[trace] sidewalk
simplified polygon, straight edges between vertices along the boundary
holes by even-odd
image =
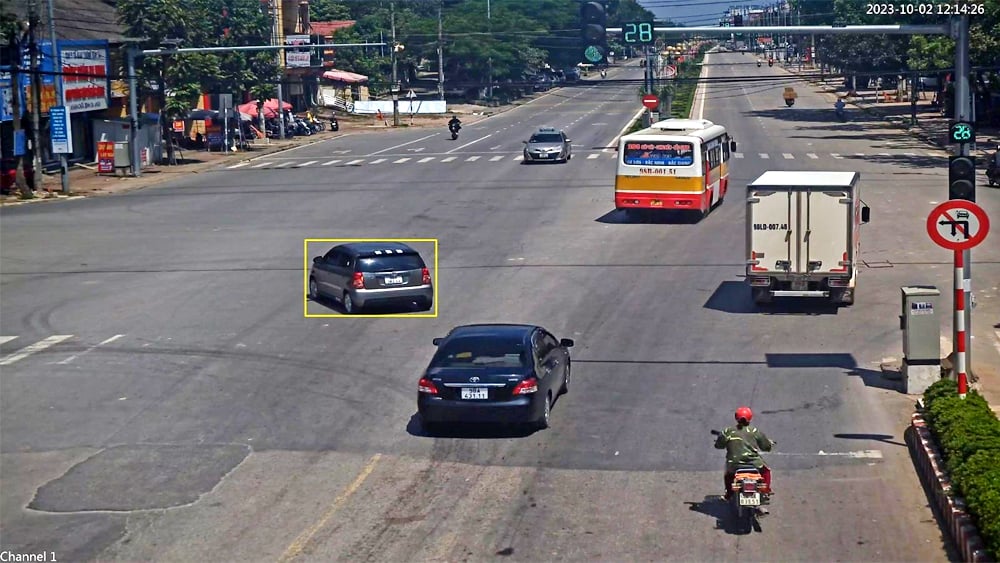
[[[955,147],[947,142],[950,119],[942,116],[940,111],[931,107],[932,93],[926,93],[927,99],[918,99],[915,126],[911,120],[911,103],[907,101],[884,101],[884,95],[877,98],[875,90],[863,90],[859,89],[856,96],[844,97],[845,102],[872,115],[898,125],[913,135],[935,146],[950,150]],[[831,107],[837,96],[846,96],[847,90],[843,85],[843,78],[829,78],[820,81],[820,71],[813,69],[806,69],[799,71],[793,67],[787,67],[783,69],[806,80],[820,91],[831,95],[830,99]],[[1000,142],[1000,127],[982,127],[977,129],[976,136],[979,141],[973,154],[981,159],[992,153]]]
[[[953,155],[955,146],[948,143],[949,119],[941,116],[940,111],[931,108],[930,99],[917,101],[916,124],[912,125],[911,106],[910,102],[879,101],[872,90],[859,90],[856,97],[845,97],[845,102],[875,117],[897,125],[902,129],[933,146],[947,150]],[[1000,329],[1000,324],[993,326],[986,311],[980,311],[973,318],[975,333],[981,336],[972,343],[972,387],[978,390],[1000,415],[1000,364],[997,360],[999,345],[996,349],[990,344],[1000,337],[1000,331],[994,336],[993,329]],[[820,80],[819,70],[808,69],[800,72],[793,68],[784,68],[787,72],[805,79],[819,91],[830,95],[831,108],[837,96],[843,96],[847,92],[842,79]],[[972,154],[984,160],[1000,142],[1000,129],[993,127],[984,127],[977,130],[978,145]],[[952,363],[950,355],[943,364],[950,372]]]
[[[33,199],[22,199],[16,191],[8,195],[0,195],[0,206],[12,206],[116,194],[147,187],[186,175],[204,172],[218,167],[332,139],[352,133],[387,131],[393,129],[391,113],[385,121],[377,121],[374,116],[356,115],[338,115],[340,130],[336,132],[324,131],[308,136],[299,136],[283,140],[257,140],[249,151],[229,152],[194,150],[185,150],[176,154],[178,164],[173,166],[161,164],[148,166],[142,170],[142,176],[135,178],[125,175],[97,174],[96,164],[89,163],[85,166],[76,165],[71,168],[69,174],[70,194],[62,195],[61,178],[59,174],[44,174],[43,179],[43,190],[35,193]],[[461,115],[464,123],[469,124],[498,113],[506,111],[537,97],[530,96],[505,106],[489,107],[470,105],[456,105],[449,108],[449,115],[453,113]],[[437,115],[410,116],[400,114],[400,127],[416,128],[445,127],[449,117]]]

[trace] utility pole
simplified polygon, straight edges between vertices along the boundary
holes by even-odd
[[[437,47],[438,63],[438,94],[441,101],[445,100],[444,91],[443,51],[443,17],[442,13],[443,7],[443,0],[439,1],[438,18],[438,43]]]
[[[57,37],[55,28],[53,0],[48,0],[48,12],[49,26],[54,64],[57,73],[54,77],[56,90],[57,102],[58,106],[65,106],[64,87],[64,76],[62,72],[61,50],[57,46]],[[59,156],[61,172],[61,180],[62,192],[67,195],[70,191],[69,180],[68,160],[65,153],[60,153]],[[67,111],[67,128],[71,127]]]
[[[488,75],[487,98],[492,100],[493,96],[493,60],[491,55],[488,59]],[[488,24],[489,44],[492,53],[492,47],[493,41],[492,34],[491,13],[490,0],[487,0],[487,16]]]
[[[955,120],[972,122],[972,109],[970,101],[970,89],[969,80],[970,70],[969,49],[970,45],[969,28],[969,16],[963,15],[953,19],[952,23],[957,26],[955,33],[956,46],[955,51],[955,105],[954,110]],[[959,327],[955,322],[954,350],[956,361],[956,373],[963,374],[971,371],[972,359],[971,335],[972,331],[971,297],[972,293],[971,251],[967,249],[962,251],[962,282],[959,286],[958,272],[956,270],[955,289],[956,295],[961,290],[964,295],[964,321],[963,326],[964,342],[958,343]],[[960,143],[958,156],[970,156],[970,143]]]
[[[41,91],[40,85],[41,77],[39,67],[39,47],[37,41],[37,29],[39,21],[38,8],[36,0],[29,0],[28,6],[29,16],[29,35],[31,96],[32,100],[32,128],[31,151],[33,158],[33,189],[38,192],[42,187],[42,169],[40,135]]]
[[[129,87],[129,132],[130,170],[133,177],[141,177],[140,151],[137,142],[138,114],[138,82],[136,72],[136,60],[138,48],[136,44],[142,40],[132,39],[126,47],[126,65]]]
[[[399,91],[397,73],[397,57],[398,45],[396,41],[395,12],[395,2],[391,2],[391,19],[392,47],[391,51],[392,63],[392,83],[390,90],[392,96],[393,108],[393,123],[394,127],[399,127],[399,120],[398,101]]]
[[[284,62],[284,50],[277,50],[277,60],[279,76],[277,86],[277,110],[279,126],[279,139],[285,139],[285,118],[283,106],[283,96]],[[279,2],[282,0],[272,0],[271,5],[273,16],[273,30],[274,28],[273,41],[273,45],[280,45],[282,38],[282,23],[279,14]],[[263,112],[263,107],[260,111]]]
[[[11,77],[13,121],[13,129],[15,133],[23,130],[22,122],[24,118],[25,108],[22,107],[20,102],[23,97],[21,93],[22,89],[20,83],[20,68],[23,62],[23,56],[22,47],[25,36],[23,27],[19,21],[16,30],[12,35],[9,43],[12,53]],[[16,156],[15,183],[23,199],[29,199],[34,196],[31,187],[27,184],[24,173],[25,165],[25,154]]]

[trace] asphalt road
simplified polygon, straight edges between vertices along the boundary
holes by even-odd
[[[898,349],[898,285],[948,282],[948,254],[935,249],[921,231],[930,200],[942,197],[943,159],[877,123],[834,124],[828,102],[794,82],[801,95],[795,108],[784,108],[778,83],[714,84],[707,91],[703,115],[730,128],[741,146],[732,167],[736,187],[767,169],[861,170],[874,219],[864,232],[867,260],[889,264],[864,270],[855,308],[835,310],[807,304],[761,313],[742,284],[744,209],[737,192],[700,223],[670,218],[629,223],[613,211],[614,155],[604,150],[637,108],[636,86],[613,82],[642,75],[635,68],[612,71],[607,82],[557,89],[533,102],[465,127],[456,142],[441,131],[409,130],[353,135],[126,195],[2,210],[0,449],[2,548],[16,552],[52,551],[61,560],[609,560],[942,560],[949,557],[901,439],[911,400],[883,386],[877,363]],[[575,340],[572,390],[555,404],[552,429],[535,433],[471,431],[439,439],[422,436],[415,415],[415,381],[434,350],[429,341],[458,323],[530,321]],[[439,240],[438,318],[390,319],[302,318],[304,238],[435,238]],[[720,492],[722,459],[707,430],[726,425],[741,402],[753,406],[760,427],[780,444],[772,457],[777,495],[761,534],[731,534],[725,505],[710,499]],[[521,141],[540,124],[564,128],[573,140],[575,157],[567,164],[520,165]],[[788,76],[778,69],[757,69],[748,55],[711,55],[708,76]],[[982,250],[976,279],[999,280],[997,249]],[[996,195],[984,203],[996,217]]]

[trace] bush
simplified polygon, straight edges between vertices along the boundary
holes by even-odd
[[[956,383],[951,380],[941,380],[932,385],[924,394],[926,421],[941,450],[956,493],[964,497],[970,514],[975,521],[987,548],[995,558],[1000,552],[1000,422],[983,397],[977,391],[970,391],[964,400],[958,397]]]

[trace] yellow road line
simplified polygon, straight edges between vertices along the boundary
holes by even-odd
[[[363,483],[372,472],[380,459],[382,454],[374,454],[353,482],[335,499],[330,507],[320,520],[297,537],[295,541],[286,549],[278,561],[282,563],[287,562],[298,556],[312,539],[329,521],[345,502]]]

